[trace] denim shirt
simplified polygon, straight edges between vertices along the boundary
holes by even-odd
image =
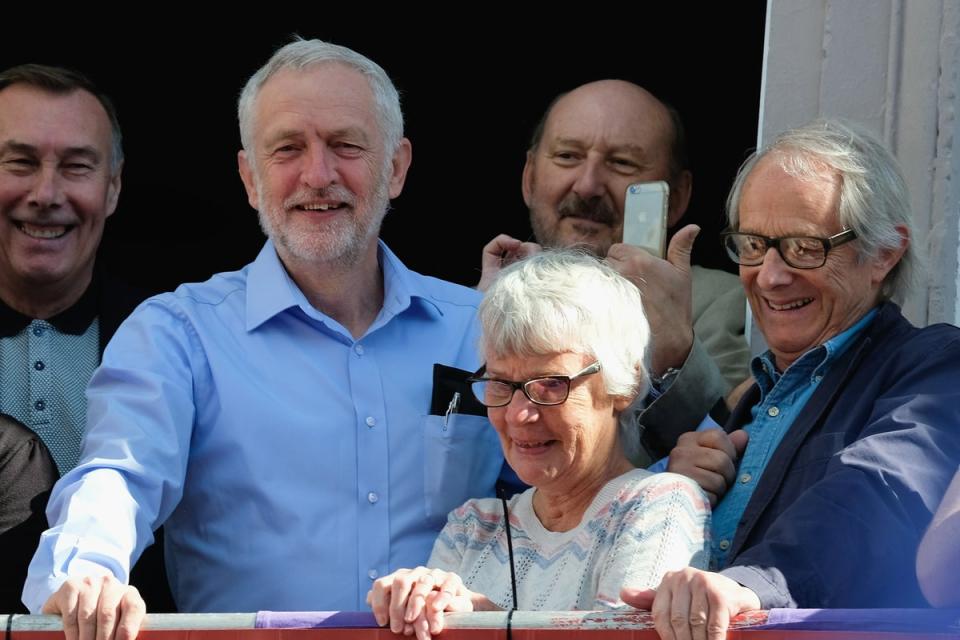
[[[752,419],[744,428],[750,437],[746,449],[739,462],[737,473],[732,486],[713,512],[713,531],[711,569],[716,570],[724,568],[728,560],[727,556],[740,519],[766,466],[782,439],[829,369],[876,316],[875,308],[851,327],[819,346],[805,353],[782,373],[777,371],[773,354],[770,350],[752,360],[751,367],[761,393],[760,400],[751,410]]]

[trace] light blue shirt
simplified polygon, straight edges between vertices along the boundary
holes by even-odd
[[[787,368],[782,374],[777,371],[773,354],[769,351],[755,358],[751,364],[753,375],[760,389],[761,399],[751,410],[751,421],[743,428],[749,435],[748,444],[740,461],[733,484],[713,511],[713,547],[711,557],[711,569],[717,570],[725,567],[738,524],[767,464],[783,438],[825,375],[861,331],[872,321],[876,314],[875,308],[845,331],[805,353]]]
[[[182,612],[281,610],[362,610],[372,579],[401,567],[424,564],[449,511],[470,497],[490,496],[504,462],[498,440],[486,417],[430,415],[433,364],[440,363],[472,371],[478,367],[476,310],[479,293],[409,271],[382,243],[379,252],[386,294],[380,314],[359,341],[337,322],[312,307],[281,264],[270,241],[250,266],[149,299],[122,325],[108,347],[88,390],[88,431],[79,466],[56,484],[47,512],[53,528],[45,534],[30,569],[23,600],[34,613],[68,576],[112,574],[126,581],[130,563],[152,539],[151,530],[165,522],[167,561],[173,594]]]

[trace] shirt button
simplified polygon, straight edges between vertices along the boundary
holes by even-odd
[[[822,375],[816,375],[814,378],[814,382],[817,383],[819,383],[822,379]]]
[[[726,539],[720,541],[719,546],[720,549],[725,551],[725,550],[729,549],[730,545],[730,541]]]
[[[740,481],[742,484],[746,484],[750,482],[752,478],[751,474],[747,473],[741,474]]]
[[[776,417],[779,415],[780,411],[778,407],[776,406],[771,406],[768,410],[767,412],[770,417]]]
[[[354,349],[356,354],[362,356],[364,353],[364,347],[360,344],[355,344]]]
[[[32,331],[35,336],[40,336],[42,335],[44,331],[43,327],[37,326],[38,327],[34,327]]]
[[[365,421],[365,422],[367,426],[372,428],[376,425],[376,421],[374,417],[370,416],[368,416]]]
[[[374,580],[379,576],[378,572],[374,569],[370,569],[367,573],[369,579]]]
[[[39,360],[34,363],[34,367],[37,371],[41,371],[44,370],[45,366],[44,362]]]
[[[45,404],[44,400],[40,399],[35,402],[34,406],[37,411],[43,411],[45,408]]]
[[[369,503],[374,504],[378,502],[379,498],[379,496],[374,492],[369,492],[367,496],[367,497]]]

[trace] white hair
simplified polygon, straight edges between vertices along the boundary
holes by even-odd
[[[639,289],[606,264],[583,252],[567,249],[552,249],[534,255],[505,268],[487,291],[478,311],[482,330],[480,342],[481,351],[502,356],[528,356],[570,352],[588,355],[601,363],[601,372],[607,392],[612,396],[632,398],[647,391],[648,381],[645,359],[649,338],[649,327],[644,314]]]
[[[318,40],[304,40],[298,38],[275,52],[268,62],[257,71],[247,82],[240,95],[238,102],[238,116],[243,147],[249,154],[252,150],[255,103],[261,89],[272,76],[284,69],[301,70],[312,65],[326,63],[336,63],[348,66],[365,76],[369,82],[374,98],[378,123],[384,136],[387,158],[391,157],[398,147],[403,136],[403,118],[398,91],[384,70],[370,59],[346,47]]]
[[[911,239],[915,237],[908,191],[904,177],[895,158],[874,135],[857,125],[833,119],[820,119],[804,126],[781,133],[770,143],[750,156],[740,168],[727,201],[727,211],[731,229],[737,229],[740,200],[745,182],[761,159],[770,157],[789,175],[805,179],[816,179],[828,172],[834,173],[840,180],[839,223],[845,229],[853,229],[857,235],[859,256],[867,259],[875,257],[884,249],[899,249],[902,238],[896,227],[901,224],[907,228]],[[918,281],[922,270],[922,257],[914,243],[910,241],[899,263],[887,274],[881,293],[882,297],[901,302]]]

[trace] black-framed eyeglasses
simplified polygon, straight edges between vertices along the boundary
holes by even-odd
[[[853,229],[849,229],[827,238],[808,236],[767,237],[756,234],[728,231],[721,233],[721,240],[728,255],[737,264],[745,266],[758,266],[762,264],[767,251],[774,247],[786,264],[796,269],[813,269],[821,267],[825,264],[827,255],[832,249],[856,239],[857,235]]]
[[[538,405],[549,406],[562,404],[567,400],[572,382],[579,378],[597,373],[601,370],[600,362],[595,362],[579,372],[570,376],[560,375],[542,376],[519,382],[499,379],[482,377],[485,372],[485,365],[466,381],[471,384],[472,391],[481,404],[488,407],[500,407],[508,405],[517,389],[521,390],[530,401]]]

